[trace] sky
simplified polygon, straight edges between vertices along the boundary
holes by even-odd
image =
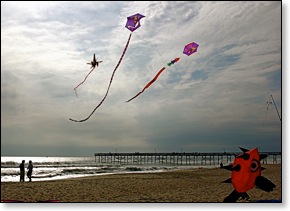
[[[282,147],[282,128],[280,119],[282,108],[282,3],[271,1],[255,1],[241,2],[229,1],[213,2],[193,1],[135,2],[131,1],[109,2],[52,2],[9,2],[1,1],[1,156],[92,156],[96,152],[234,152],[239,151],[238,147],[251,148],[258,147],[259,151],[268,152],[280,152]],[[113,71],[119,61],[131,32],[125,26],[127,17],[137,13],[144,15],[140,22],[141,27],[133,32],[128,48],[119,67],[116,71],[107,97],[103,103],[86,122],[70,122],[69,118],[80,120],[86,118],[105,96]],[[85,82],[77,89],[78,98],[73,90],[91,70],[88,64],[94,55],[102,62],[89,76]],[[145,87],[163,66],[167,68],[146,91],[130,102],[125,103]],[[197,52],[189,56],[183,54],[184,45],[193,42],[199,43]],[[170,67],[166,64],[175,58],[181,59]],[[271,94],[274,99],[278,110],[273,103],[268,105]]]

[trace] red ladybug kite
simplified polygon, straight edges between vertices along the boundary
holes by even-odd
[[[261,160],[267,157],[267,155],[259,155],[258,149],[256,148],[249,150],[239,147],[244,152],[236,156],[233,164],[226,166],[220,166],[222,168],[232,171],[230,178],[222,182],[225,183],[232,183],[234,189],[231,194],[224,199],[224,202],[236,202],[240,197],[245,198],[250,198],[246,192],[255,187],[257,187],[262,190],[268,192],[272,191],[277,186],[266,178],[261,175],[261,171],[265,169],[261,167],[260,159]]]

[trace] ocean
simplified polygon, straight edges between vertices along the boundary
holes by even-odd
[[[219,162],[214,162],[206,165],[201,162],[197,162],[197,164],[184,165],[178,164],[163,164],[159,163],[147,164],[138,164],[110,163],[100,163],[94,156],[88,157],[13,157],[5,156],[1,158],[1,182],[19,182],[20,178],[20,173],[19,166],[23,159],[25,162],[25,181],[29,181],[26,175],[29,160],[31,160],[34,166],[32,176],[32,181],[56,180],[61,179],[80,177],[102,175],[107,174],[130,173],[137,173],[160,172],[177,170],[181,169],[204,168],[210,168],[219,167]],[[228,160],[222,160],[223,164],[227,164]],[[278,157],[278,163],[281,163],[281,157]],[[268,163],[272,163],[270,160]]]
[[[20,173],[19,166],[23,159],[25,162],[25,181],[29,181],[26,175],[29,160],[32,160],[33,166],[32,181],[54,180],[70,178],[90,176],[109,174],[128,173],[138,173],[170,171],[173,170],[182,169],[193,168],[193,166],[175,165],[153,164],[130,164],[108,163],[99,163],[98,160],[96,162],[94,156],[90,157],[10,157],[1,157],[1,182],[19,182],[20,178]],[[206,167],[210,167],[208,164]],[[201,167],[199,166],[194,166],[195,167]]]

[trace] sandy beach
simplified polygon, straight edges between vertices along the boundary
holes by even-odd
[[[181,170],[169,172],[153,173],[134,173],[96,176],[79,178],[49,181],[37,181],[21,183],[19,182],[1,182],[1,200],[18,200],[26,202],[32,202],[53,199],[63,202],[221,202],[233,189],[231,184],[221,182],[229,178],[231,172],[224,169],[216,168],[212,169],[200,168],[199,169]],[[241,199],[237,202],[252,202],[259,200],[282,199],[282,179],[281,164],[267,164],[262,166],[266,168],[262,171],[262,175],[272,181],[277,186],[274,191],[269,193],[256,188],[252,189],[247,193],[251,198],[247,201]]]

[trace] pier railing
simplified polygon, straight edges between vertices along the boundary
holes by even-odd
[[[229,153],[225,152],[221,153],[200,153],[196,152],[188,153],[184,152],[158,153],[143,153],[139,152],[131,153],[113,153],[96,153],[94,154],[96,162],[103,163],[128,164],[155,164],[178,165],[220,165],[221,163],[225,164],[232,163],[236,155],[241,154],[241,152],[234,153]],[[260,155],[266,155],[268,156],[261,161],[262,164],[275,164],[280,163],[282,159],[281,156],[281,152],[260,152]]]

